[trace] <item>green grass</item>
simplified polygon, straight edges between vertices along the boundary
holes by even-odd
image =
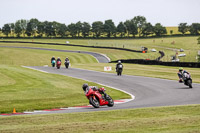
[[[176,54],[176,50],[178,50],[182,47],[185,51],[186,57],[180,57],[180,61],[189,62],[197,62],[196,58],[198,50],[200,50],[200,45],[196,43],[198,42],[197,39],[199,37],[169,37],[165,38],[160,38],[140,39],[89,39],[37,39],[22,39],[24,40],[18,39],[9,39],[7,40],[20,41],[28,41],[33,42],[31,41],[39,42],[60,43],[64,43],[68,40],[70,43],[75,44],[83,45],[96,46],[100,46],[119,47],[123,47],[130,49],[141,50],[141,47],[144,46],[148,48],[149,48],[149,53],[145,54],[141,54],[129,52],[119,51],[118,50],[117,54],[115,50],[107,50],[101,49],[103,50],[97,49],[87,49],[91,51],[100,52],[106,54],[113,60],[117,59],[113,56],[117,56],[119,60],[120,59],[126,59],[130,58],[135,59],[148,59],[146,58],[154,59],[158,57],[159,53],[150,52],[150,50],[154,48],[158,51],[164,51],[165,55],[162,61],[170,61],[172,56]],[[123,56],[119,56],[119,52],[122,54],[126,54]],[[172,42],[176,42],[173,45]],[[78,47],[76,48],[80,49],[82,48]],[[178,52],[179,55],[182,52]],[[112,53],[109,52],[112,51]]]
[[[64,114],[39,115],[23,116],[1,117],[0,122],[0,132],[42,132],[40,133],[47,132],[71,132],[69,133],[75,132],[79,132],[84,133],[93,132],[102,133],[100,132],[114,133],[112,132],[119,133],[125,132],[130,133],[135,132],[142,133],[146,132],[151,133],[151,132],[160,133],[189,133],[187,132],[196,133],[200,133],[200,105],[192,105],[188,106],[164,107],[151,108],[122,110],[95,112]]]
[[[82,80],[77,79],[65,76],[44,73],[29,69],[16,66],[0,65],[0,77],[1,75],[0,82],[0,113],[11,113],[14,107],[17,112],[45,109],[65,107],[83,105],[88,105],[88,101],[84,94],[82,88],[82,84],[87,82],[89,85],[101,87],[100,85]],[[112,96],[113,99],[130,98],[130,96],[122,92],[103,86],[107,89],[107,93]]]

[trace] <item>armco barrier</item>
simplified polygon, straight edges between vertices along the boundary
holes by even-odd
[[[122,58],[121,62],[124,63],[131,63],[138,64],[153,65],[159,65],[170,66],[185,67],[189,67],[200,68],[200,63],[194,62],[165,62],[153,60],[136,59],[131,59],[123,60]],[[115,63],[118,61],[112,61],[109,63]]]

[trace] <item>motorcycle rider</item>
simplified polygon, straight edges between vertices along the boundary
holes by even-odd
[[[90,86],[86,83],[85,82],[82,86],[82,88],[85,94],[89,91],[90,88],[94,90],[94,91],[98,91],[101,93],[99,94],[104,94],[104,97],[107,98],[107,93],[106,95],[105,91],[103,87],[98,89],[98,87],[94,86]]]
[[[69,64],[70,62],[68,57],[66,57],[65,61],[64,65],[65,63],[66,68],[70,67],[69,66]]]
[[[182,83],[183,82],[183,78],[182,80],[183,77],[183,74],[186,73],[190,75],[190,73],[182,69],[184,68],[180,67],[178,73],[177,73],[179,78],[179,82]]]
[[[67,58],[66,56],[65,62],[70,63],[68,56]]]
[[[51,64],[53,60],[56,60],[54,56],[51,58]]]
[[[59,60],[61,63],[61,60],[59,56],[57,59],[57,63]]]
[[[122,73],[123,69],[123,66],[120,60],[119,60],[117,64],[116,65],[116,72],[118,72],[120,70]],[[119,73],[120,77],[121,75],[121,73]]]

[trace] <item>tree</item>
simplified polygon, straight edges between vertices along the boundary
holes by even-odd
[[[29,22],[30,28],[29,26],[30,30],[29,28],[31,34],[35,37],[38,29],[39,20],[35,18],[32,18]]]
[[[92,23],[92,30],[95,34],[97,38],[102,34],[103,30],[104,27],[103,22],[99,21],[96,21]]]
[[[23,19],[21,19],[20,21],[19,19],[19,24],[22,30],[22,33],[25,38],[25,34],[27,26],[28,21]]]
[[[74,37],[75,37],[77,33],[77,29],[76,24],[72,23],[68,25],[68,29],[69,31],[71,36]]]
[[[4,24],[4,26],[2,28],[2,33],[6,35],[8,38],[8,36],[11,32],[11,28],[9,24]]]
[[[67,32],[67,26],[64,24],[58,24],[56,28],[57,35],[61,35],[59,36],[64,37],[65,35],[66,30]]]
[[[151,23],[148,23],[144,24],[142,31],[143,36],[147,36],[146,37],[149,35],[153,34],[154,29]]]
[[[111,35],[116,32],[116,27],[113,21],[110,19],[111,20],[106,20],[104,24],[104,32],[108,35],[106,36],[110,38]]]
[[[82,33],[84,38],[87,36],[89,36],[89,34],[91,27],[89,23],[85,22],[84,22],[82,26]]]
[[[38,33],[41,38],[45,32],[45,24],[43,22],[39,22],[37,28],[37,35]]]
[[[170,30],[170,34],[172,35],[173,34],[173,30]]]
[[[193,24],[189,27],[190,29],[189,30],[191,34],[195,35],[199,35],[200,29],[200,24],[198,23],[191,23]]]
[[[141,36],[144,26],[147,22],[146,23],[146,18],[143,16],[137,16],[135,17],[131,20],[131,21],[136,24],[136,25],[138,29],[139,37]]]
[[[76,23],[76,28],[78,36],[79,38],[80,36],[80,34],[82,30],[82,23],[80,21]]]
[[[53,22],[51,22],[45,21],[44,24],[44,33],[45,33],[47,37],[54,36],[55,36],[55,28],[53,26]]]
[[[163,27],[160,23],[156,23],[158,24],[155,24],[154,29],[154,34],[155,32],[156,36],[160,36],[164,34],[167,34],[167,31],[165,27]]]
[[[178,27],[178,31],[182,33],[183,35],[189,30],[189,26],[187,26],[187,23],[180,23]]]
[[[123,22],[120,22],[117,26],[117,32],[119,32],[121,36],[122,37],[123,37],[126,31],[126,28]]]
[[[125,24],[126,30],[128,34],[128,38],[130,33],[131,35],[132,33],[133,37],[136,37],[134,36],[138,34],[138,30],[136,29],[138,29],[136,24],[132,21],[130,20],[126,20],[124,24]]]
[[[11,35],[14,36],[14,32],[15,24],[13,23],[10,24],[11,31]]]
[[[26,32],[27,36],[31,36],[32,34],[32,29],[31,24],[32,23],[28,22],[26,30],[25,34]]]
[[[14,30],[17,35],[17,37],[21,37],[19,36],[22,34],[22,30],[19,19],[15,24],[15,30]]]

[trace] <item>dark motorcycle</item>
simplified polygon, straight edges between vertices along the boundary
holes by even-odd
[[[118,76],[121,76],[122,72],[122,68],[118,68],[116,71]]]
[[[93,90],[91,87],[88,91],[87,89],[85,96],[89,99],[89,103],[95,108],[99,108],[101,106],[106,105],[110,107],[112,107],[114,104],[114,102],[112,98],[108,95],[107,94],[105,98],[105,94],[103,97],[101,94],[98,90]],[[100,90],[105,91],[104,88],[100,88]]]
[[[123,65],[121,64],[117,64],[116,71],[118,76],[121,76],[122,75]]]
[[[183,81],[186,86],[189,86],[189,88],[193,88],[192,85],[192,80],[191,76],[187,73],[184,73],[182,76]]]
[[[70,61],[65,61],[65,63],[64,63],[66,68],[69,68],[69,65]]]

